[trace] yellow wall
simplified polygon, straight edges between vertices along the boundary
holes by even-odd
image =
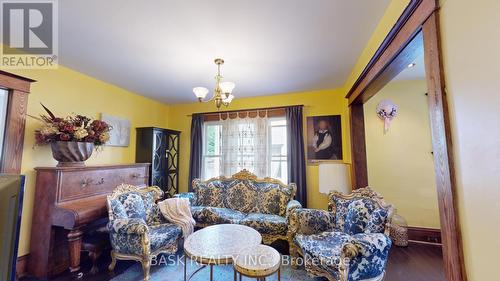
[[[500,38],[499,34],[500,18],[497,13],[500,9],[500,0],[469,1],[465,0],[449,0],[441,2],[441,34],[444,63],[445,79],[451,114],[455,160],[455,169],[457,173],[458,198],[467,272],[471,281],[498,280],[498,254],[500,250],[499,227],[500,201],[500,73],[498,67],[500,63]]]
[[[61,66],[56,70],[40,70],[8,71],[13,73],[37,80],[37,82],[32,84],[32,88],[28,103],[28,114],[35,116],[45,112],[40,105],[40,101],[52,110],[55,114],[64,116],[72,112],[85,115],[94,118],[100,118],[100,113],[104,112],[113,115],[128,118],[131,122],[131,133],[130,146],[126,148],[116,147],[105,147],[103,151],[94,153],[86,164],[104,164],[131,163],[135,162],[135,127],[146,126],[167,126],[167,118],[169,106],[143,97]],[[29,245],[34,199],[34,185],[35,177],[33,168],[39,166],[54,166],[57,162],[52,158],[50,147],[46,146],[33,149],[34,141],[34,130],[39,126],[39,122],[28,117],[26,127],[22,166],[22,173],[26,175],[26,185],[19,251],[19,256],[29,253]]]
[[[438,207],[433,158],[428,105],[426,95],[427,89],[426,80],[411,80],[407,81],[393,81],[388,84],[364,105],[369,184],[372,187],[383,195],[387,202],[394,204],[397,209],[397,213],[404,217],[410,226],[440,228]],[[393,121],[389,130],[385,135],[383,131],[384,123],[375,113],[378,103],[384,99],[389,99],[399,106],[398,116]]]
[[[232,110],[302,104],[305,105],[304,110],[304,123],[306,116],[331,115],[338,114],[342,114],[343,153],[345,162],[350,163],[350,145],[348,131],[348,120],[347,101],[344,97],[346,92],[342,89],[336,89],[334,90],[329,90],[279,95],[235,99],[232,103],[230,109]],[[190,148],[190,131],[191,117],[187,116],[192,113],[201,112],[209,112],[214,111],[215,107],[213,103],[190,103],[192,104],[174,105],[170,107],[169,124],[170,128],[182,131],[180,147],[181,151],[180,158],[180,192],[187,191],[188,185],[189,162]],[[307,165],[307,172],[308,198],[308,207],[325,209],[327,206],[327,197],[318,191],[318,165]]]

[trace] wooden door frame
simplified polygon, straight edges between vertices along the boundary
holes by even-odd
[[[5,127],[5,132],[3,142],[3,150],[0,159],[0,172],[5,173],[20,174],[23,149],[28,98],[31,84],[37,81],[0,70],[0,88],[7,90],[9,94],[7,107],[7,111]]]
[[[408,6],[367,65],[346,96],[349,102],[352,155],[352,178],[353,188],[360,188],[368,185],[368,179],[363,104],[374,95],[408,65],[408,58],[405,53],[412,47],[407,48],[416,36],[423,36],[426,77],[427,82],[431,130],[441,228],[442,234],[444,269],[446,280],[451,281],[467,280],[464,261],[456,197],[456,185],[449,114],[446,93],[444,89],[443,69],[441,57],[439,27],[439,5],[437,0],[411,0]]]

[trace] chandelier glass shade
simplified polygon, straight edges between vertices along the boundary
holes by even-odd
[[[221,65],[224,64],[224,60],[219,58],[215,59],[215,63],[217,66],[217,74],[215,77],[216,83],[213,95],[210,99],[206,100],[205,99],[210,91],[204,87],[197,87],[193,88],[193,92],[199,101],[200,102],[207,102],[214,101],[218,110],[223,105],[227,107],[231,103],[234,98],[232,92],[235,87],[235,83],[227,81],[222,82],[223,77],[220,71]]]

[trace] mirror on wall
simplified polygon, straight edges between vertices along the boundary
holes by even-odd
[[[406,56],[403,61],[411,61],[407,65],[389,68],[391,72],[397,69],[401,71],[363,104],[364,114],[368,177],[368,183],[398,210],[393,222],[406,229],[410,243],[393,238],[394,245],[391,255],[401,256],[403,262],[419,263],[420,262],[428,264],[428,274],[424,280],[444,280],[443,258],[440,243],[440,219],[434,162],[432,151],[432,141],[424,57],[423,35],[419,33],[399,56]],[[422,280],[419,272],[402,272],[396,273],[389,270],[388,274],[400,274],[396,276],[390,276],[389,280]],[[425,254],[419,255],[419,251],[425,251]]]
[[[4,89],[0,89],[0,160],[2,155],[3,149],[3,143],[5,132],[5,127],[7,115],[8,95],[8,91]]]

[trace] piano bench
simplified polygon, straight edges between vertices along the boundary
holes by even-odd
[[[84,234],[82,244],[82,251],[86,251],[92,263],[92,267],[90,271],[91,274],[95,274],[99,271],[97,263],[98,258],[100,257],[103,252],[111,249],[111,247],[108,233],[99,231]]]

